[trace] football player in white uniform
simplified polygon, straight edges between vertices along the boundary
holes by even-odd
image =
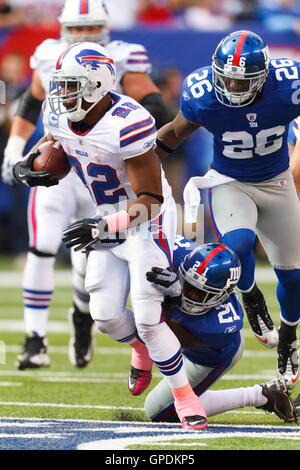
[[[117,341],[130,345],[136,353],[135,357],[142,367],[132,364],[135,370],[141,369],[143,376],[147,373],[149,380],[144,383],[144,390],[150,382],[152,360],[167,379],[173,394],[175,407],[183,428],[192,430],[207,429],[207,420],[203,407],[189,384],[183,367],[180,343],[164,320],[163,295],[147,281],[146,274],[154,263],[161,269],[171,265],[177,225],[176,205],[155,151],[157,133],[154,119],[145,108],[130,97],[111,92],[114,88],[115,66],[111,56],[103,47],[91,42],[82,42],[71,46],[59,57],[50,85],[50,94],[44,113],[44,123],[50,133],[42,139],[28,157],[14,166],[13,171],[18,181],[32,185],[57,183],[49,173],[49,178],[42,172],[33,172],[32,162],[42,142],[52,140],[60,142],[79,178],[77,184],[84,184],[98,208],[97,216],[76,221],[65,230],[63,239],[69,247],[88,251],[85,286],[90,296],[90,312],[100,332],[105,333]],[[133,388],[140,377],[130,373],[129,388]],[[133,312],[126,307],[129,291]]]
[[[35,188],[31,191],[28,209],[29,247],[23,280],[24,298],[24,314],[26,333],[24,351],[17,358],[18,368],[49,366],[50,360],[47,351],[47,340],[46,336],[49,308],[54,288],[54,263],[61,241],[63,230],[72,219],[91,215],[96,210],[87,190],[83,186],[74,184],[75,173],[72,171],[55,190],[43,187]],[[13,183],[12,167],[22,156],[25,145],[35,127],[45,95],[48,89],[50,75],[59,56],[69,44],[87,40],[104,45],[109,41],[109,20],[104,3],[97,0],[67,0],[59,20],[62,26],[60,39],[48,39],[38,46],[31,59],[33,74],[31,85],[22,97],[17,113],[13,120],[2,169],[2,180],[9,184]],[[138,44],[131,44],[120,41],[113,41],[105,45],[113,56],[117,69],[115,91],[127,94],[145,106],[155,118],[157,127],[166,112],[160,92],[149,76],[151,65],[145,48]],[[89,296],[84,288],[85,258],[81,253],[72,254],[73,276],[73,307],[70,312],[72,335],[69,346],[69,356],[72,364],[81,367],[85,367],[92,357],[93,345],[92,327],[93,322],[89,314]],[[52,114],[52,126],[59,120]]]

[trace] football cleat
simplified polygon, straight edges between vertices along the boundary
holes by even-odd
[[[291,344],[283,341],[279,341],[277,350],[278,356],[277,355],[278,372],[278,376],[284,378],[289,389],[293,388],[296,384],[299,376],[299,370],[297,350],[297,340],[294,340]]]
[[[300,394],[299,394],[294,401],[295,410],[295,414],[297,418],[298,417],[300,416]]]
[[[182,429],[187,430],[206,430],[208,425],[208,422],[206,418],[201,416],[196,415],[194,416],[188,416],[183,418],[182,423]]]
[[[288,423],[297,422],[296,408],[293,401],[290,396],[286,382],[283,378],[279,378],[264,384],[261,384],[262,390],[262,394],[269,400],[266,404],[256,408],[263,409],[267,412],[273,412],[281,419]]]
[[[279,335],[277,327],[274,324],[268,312],[266,304],[264,298],[262,297],[255,303],[243,301],[244,308],[251,328],[255,336],[259,342],[268,348],[273,348],[278,345],[279,339]]]
[[[72,365],[81,368],[86,367],[91,360],[93,355],[95,344],[93,333],[93,324],[94,322],[90,315],[86,313],[81,313],[76,306],[69,311],[69,320],[71,327],[71,336],[69,344],[69,358]]]
[[[23,352],[17,356],[16,365],[19,370],[24,370],[27,368],[35,368],[46,367],[50,366],[50,360],[47,354],[47,350],[48,342],[46,337],[42,337],[38,336],[36,332],[32,332],[31,336],[26,336]]]
[[[136,396],[141,394],[146,390],[150,383],[152,378],[152,372],[134,368],[131,364],[128,379],[128,387],[129,391],[131,394]]]

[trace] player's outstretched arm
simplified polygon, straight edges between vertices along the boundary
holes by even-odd
[[[130,217],[131,226],[137,225],[153,218],[159,214],[161,204],[163,203],[161,176],[161,169],[160,164],[153,149],[141,155],[125,160],[126,167],[131,185],[133,190],[137,196],[137,199],[127,206],[127,211]]]
[[[181,111],[179,111],[175,118],[171,121],[158,130],[157,139],[157,145],[156,152],[160,159],[163,160],[171,153],[186,139],[196,130],[200,127],[198,124],[192,122],[185,119]]]
[[[290,165],[294,180],[298,196],[299,198],[300,196],[300,141],[297,137],[295,146],[293,151],[290,157]]]
[[[3,181],[7,184],[14,184],[14,178],[12,169],[15,164],[22,159],[24,149],[28,140],[31,136],[35,129],[40,112],[42,103],[45,96],[45,92],[43,88],[37,71],[34,71],[30,87],[23,93],[15,116],[12,121],[9,138],[4,153],[4,158],[1,170],[1,176]]]

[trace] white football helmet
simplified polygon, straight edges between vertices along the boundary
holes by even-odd
[[[48,99],[50,107],[52,113],[57,115],[66,114],[71,121],[77,122],[83,120],[86,114],[109,92],[114,88],[115,84],[116,70],[114,62],[112,58],[103,46],[92,42],[82,42],[72,45],[62,53],[57,62],[56,67],[51,77]],[[82,109],[83,100],[90,105],[87,109]]]
[[[58,19],[62,26],[61,29],[61,39],[68,44],[76,43],[82,41],[92,41],[104,45],[109,42],[109,15],[104,1],[100,0],[66,0],[61,15]],[[90,26],[97,25],[102,26],[101,32],[96,35],[91,35],[87,36],[71,34],[68,29],[69,27],[78,26]]]

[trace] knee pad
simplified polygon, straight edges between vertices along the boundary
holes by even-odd
[[[119,326],[119,319],[117,318],[109,320],[97,320],[95,321],[97,329],[102,333],[111,336],[113,336],[116,331],[118,330]]]
[[[225,234],[222,239],[222,243],[226,245],[234,251],[240,259],[241,263],[248,258],[254,246],[255,240],[255,232],[249,229],[238,229],[232,231]]]

